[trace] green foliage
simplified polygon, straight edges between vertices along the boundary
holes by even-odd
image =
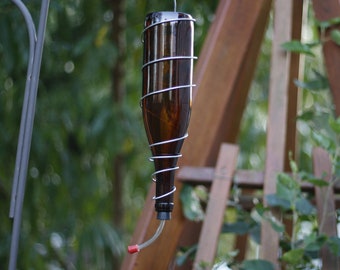
[[[304,44],[297,40],[293,40],[293,41],[286,42],[281,45],[281,47],[287,51],[297,53],[304,54],[312,56],[316,56],[315,55],[312,51],[312,47],[313,47],[317,44]]]
[[[242,263],[241,268],[243,270],[271,270],[275,269],[273,265],[269,262],[264,260],[246,260]]]
[[[321,74],[315,71],[314,70],[315,78],[311,79],[312,80],[302,82],[298,80],[294,80],[295,85],[300,88],[305,89],[312,91],[319,91],[324,90],[329,88],[329,86],[327,78]]]
[[[192,221],[202,221],[204,218],[204,212],[201,203],[202,199],[206,201],[206,191],[202,189],[203,188],[199,186],[194,188],[190,185],[184,185],[182,189],[181,190],[180,199],[183,206],[183,213],[186,218]]]
[[[190,259],[193,259],[195,254],[197,250],[197,245],[194,245],[188,248],[181,248],[181,249],[178,253],[176,257],[176,263],[178,266],[182,266],[184,263]]]
[[[115,15],[109,1],[82,0],[78,1],[51,1],[50,5],[42,64],[28,176],[20,245],[18,269],[109,269],[118,268],[112,257],[120,259],[125,252],[125,246],[135,226],[146,196],[146,191],[151,182],[152,163],[148,163],[149,150],[142,122],[139,101],[141,93],[141,74],[142,44],[140,39],[145,16],[149,12],[163,10],[173,10],[173,1],[145,1],[125,0],[126,21],[125,38],[127,55],[122,63],[117,63],[119,53],[118,46],[110,40],[114,30],[111,24]],[[8,212],[16,149],[28,57],[28,38],[22,15],[9,0],[0,3],[0,122],[0,213],[1,217],[0,232],[0,265],[5,267],[8,262],[11,226]],[[197,19],[195,37],[195,53],[198,55],[218,1],[206,1],[191,0],[178,2],[177,10],[189,13]],[[115,173],[112,168],[114,159],[118,154],[124,157],[124,174],[122,178],[124,217],[122,227],[116,227],[112,220],[114,205],[113,192],[115,188],[112,183]],[[113,101],[113,82],[122,78],[112,78],[112,67],[119,64],[127,71],[124,80],[126,87],[124,99],[119,105]],[[41,1],[25,1],[37,25]]]
[[[340,46],[340,31],[336,29],[335,29],[331,31],[331,38],[336,44]]]
[[[328,28],[332,26],[336,25],[340,23],[340,17],[334,17],[328,20],[322,21],[315,20],[316,25],[321,28],[322,31],[324,31]]]

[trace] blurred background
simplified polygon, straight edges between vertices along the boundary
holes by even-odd
[[[148,188],[151,184],[150,175],[153,169],[152,163],[147,160],[150,155],[140,109],[142,48],[141,35],[146,14],[155,11],[173,10],[173,1],[141,0],[57,0],[50,3],[37,103],[26,189],[18,264],[18,269],[118,269],[144,203]],[[23,17],[15,5],[8,1],[1,1],[0,6],[0,218],[0,267],[8,264],[11,232],[11,221],[8,217],[11,189],[25,83],[28,55],[28,36]],[[270,23],[264,40],[256,74],[249,97],[249,103],[245,112],[239,139],[241,150],[239,168],[263,169],[271,40]],[[218,4],[218,0],[178,0],[176,10],[192,14],[197,21],[195,27],[195,52],[198,56]],[[41,0],[24,1],[37,25]],[[310,146],[302,146],[301,157],[307,156]],[[310,96],[305,96],[307,106],[314,103]],[[313,35],[313,30],[306,31],[308,39]],[[311,62],[305,65],[319,65]],[[306,127],[301,130],[306,133]]]

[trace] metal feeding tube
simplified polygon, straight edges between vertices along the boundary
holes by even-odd
[[[176,189],[174,182],[175,172],[178,168],[177,163],[184,140],[188,136],[187,131],[189,123],[192,102],[193,72],[193,62],[196,58],[193,54],[193,39],[194,19],[188,14],[175,12],[157,12],[151,13],[146,16],[143,34],[144,53],[142,70],[143,76],[143,90],[140,102],[142,109],[144,124],[152,156],[150,160],[154,162],[155,171],[152,175],[152,180],[156,183],[155,202],[155,208],[160,224],[154,236],[143,244],[128,246],[129,253],[137,252],[154,242],[162,232],[165,221],[171,219],[171,213],[174,207],[173,196]]]

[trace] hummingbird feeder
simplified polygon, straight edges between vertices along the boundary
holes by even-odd
[[[142,38],[144,47],[142,72],[143,76],[143,89],[140,103],[142,110],[144,124],[152,156],[149,159],[154,162],[155,172],[151,175],[156,186],[155,197],[155,208],[160,224],[153,237],[144,243],[127,247],[129,253],[135,253],[146,247],[156,240],[162,231],[166,220],[170,220],[172,211],[174,206],[173,199],[176,188],[174,184],[175,171],[179,168],[176,163],[181,156],[180,151],[187,134],[190,116],[192,100],[193,74],[193,62],[196,58],[193,54],[194,19],[189,14],[176,12],[176,1],[174,12],[153,12],[146,16]]]

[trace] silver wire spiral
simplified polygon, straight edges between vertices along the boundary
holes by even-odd
[[[142,108],[142,101],[146,98],[151,97],[149,96],[160,94],[165,92],[174,91],[179,91],[182,89],[195,87],[196,85],[191,83],[186,85],[180,85],[162,89],[155,90],[144,95],[140,98],[140,105]],[[142,66],[142,70],[150,65],[159,63],[163,61],[184,60],[194,60],[198,58],[195,56],[170,56],[168,57],[164,57],[152,60],[146,63]],[[144,37],[145,32],[151,28],[164,23],[169,23],[177,21],[196,21],[192,18],[170,18],[165,21],[156,22],[144,28],[142,35]],[[154,143],[148,145],[151,148],[158,145],[166,144],[174,142],[183,140],[188,137],[188,133],[186,133],[180,137]],[[160,170],[155,171],[152,175],[152,181],[157,182],[156,175],[162,173],[179,169],[179,165],[174,167],[171,167]],[[152,156],[148,159],[153,162],[157,159],[172,158],[174,159],[182,157],[182,154],[178,153],[180,154],[168,155],[156,156]],[[176,186],[173,186],[172,190],[168,192],[158,196],[153,196],[153,200],[160,199],[172,195],[176,190]],[[176,10],[176,1],[174,1],[174,10]],[[143,37],[141,41],[144,41]]]
[[[142,100],[147,97],[169,91],[172,91],[190,87],[194,87],[197,85],[193,84],[189,84],[191,85],[187,85],[177,86],[173,87],[159,90],[149,93],[141,97],[140,102],[141,107],[142,105]],[[159,145],[166,144],[178,141],[183,140],[188,137],[188,133],[185,133],[183,136],[176,138],[151,144],[149,144],[150,149],[151,147]],[[174,170],[178,170],[180,166],[177,166],[168,168],[156,171],[152,173],[152,181],[156,182],[156,175],[162,173]],[[150,156],[149,159],[153,163],[155,159],[174,158],[178,158],[182,157],[182,154],[177,154],[175,155]],[[169,196],[175,192],[176,190],[176,186],[174,186],[172,190],[169,192],[156,197],[157,196],[153,196],[152,200],[155,200]],[[198,57],[193,57],[191,58],[195,59]]]
[[[149,59],[144,62],[146,62],[142,67],[144,77],[144,69],[150,65],[154,64],[158,64],[163,61],[184,60],[182,59],[190,60],[190,75],[189,84],[177,83],[172,83],[169,88],[157,89],[151,92],[147,91],[145,94],[145,88],[142,89],[144,94],[140,100],[140,106],[143,107],[143,100],[152,96],[161,94],[165,92],[178,91],[185,88],[189,88],[191,93],[191,88],[195,86],[192,82],[192,65],[193,59],[197,59],[197,57],[191,56],[172,56],[170,57],[161,57],[157,59]],[[169,220],[171,217],[170,213],[172,208],[167,211],[162,207],[162,211],[158,211],[156,207],[158,213],[157,218],[161,220],[159,225],[154,235],[148,240],[142,243],[143,244],[132,245],[128,247],[128,251],[130,254],[138,252],[151,244],[158,238],[162,231],[166,220]],[[160,21],[155,21],[146,27],[143,32],[142,43],[144,40],[145,32],[149,29],[163,23],[169,23],[179,21],[194,21],[189,14],[189,18],[178,18],[178,14],[176,11],[176,0],[174,0],[174,12],[164,12],[168,15]],[[181,131],[185,134],[176,138],[155,142],[149,144],[150,148],[183,140],[189,135],[186,131]],[[158,159],[177,159],[182,156],[180,153],[162,155],[155,151],[153,156],[148,159],[153,162]],[[156,171],[152,175],[152,181],[157,182],[156,175],[162,173],[179,169],[179,165],[177,167],[175,162],[168,168],[158,169],[156,165]],[[171,191],[165,193],[157,196],[153,196],[153,200],[160,199],[171,195],[176,191],[176,187],[174,185]],[[173,84],[184,84],[180,85],[173,86]],[[153,13],[149,15],[157,15],[157,13]],[[144,58],[146,54],[146,51],[144,51]],[[190,48],[191,53],[192,55],[192,47]],[[176,150],[180,152],[180,148]],[[156,188],[156,195],[157,195],[157,186]],[[191,102],[191,96],[190,98],[190,104]],[[174,14],[176,18],[173,17]],[[162,87],[167,87],[163,85]],[[145,87],[144,82],[143,85]]]

